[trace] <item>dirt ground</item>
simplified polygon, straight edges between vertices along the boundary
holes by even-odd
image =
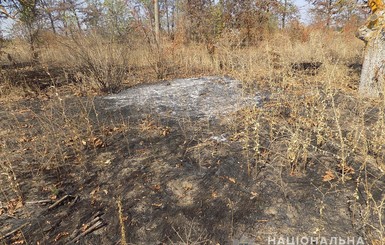
[[[62,97],[53,93],[50,99],[30,100],[9,105],[4,103],[0,106],[1,146],[3,167],[0,178],[1,187],[0,202],[0,241],[4,244],[15,244],[23,242],[30,244],[238,244],[242,241],[248,241],[244,244],[268,244],[269,239],[293,237],[329,238],[334,237],[364,239],[367,244],[380,238],[379,233],[385,219],[380,205],[377,214],[373,208],[368,212],[367,183],[370,183],[372,199],[377,201],[384,200],[385,176],[370,161],[363,169],[360,157],[350,159],[352,169],[346,170],[348,177],[344,183],[332,179],[325,181],[325,172],[335,168],[335,158],[320,151],[310,154],[303,165],[293,173],[292,168],[286,164],[283,147],[285,135],[273,142],[269,136],[271,129],[268,123],[262,125],[260,133],[260,147],[266,156],[258,160],[251,154],[253,146],[244,142],[244,129],[240,123],[244,111],[254,107],[247,104],[214,116],[198,115],[175,116],[166,106],[155,112],[163,104],[139,103],[117,107],[111,97],[96,97],[91,100],[83,97],[66,96]],[[203,99],[213,93],[209,92],[196,95]],[[265,98],[267,103],[274,99],[274,95]],[[143,89],[151,90],[153,85],[144,85]],[[332,152],[333,145],[327,148]],[[178,107],[179,112],[185,110]]]

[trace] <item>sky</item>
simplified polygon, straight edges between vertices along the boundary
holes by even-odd
[[[301,20],[306,23],[310,22],[310,19],[308,15],[307,11],[309,7],[309,4],[304,0],[294,0],[293,2],[297,5],[300,11],[301,16]]]

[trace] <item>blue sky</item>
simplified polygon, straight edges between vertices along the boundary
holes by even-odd
[[[309,4],[304,0],[294,0],[293,2],[299,7],[301,15],[301,20],[304,22],[309,22],[309,17],[307,13],[308,7],[309,9]]]
[[[300,5],[307,4],[305,0],[294,0],[295,3]]]

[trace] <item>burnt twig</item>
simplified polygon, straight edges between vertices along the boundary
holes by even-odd
[[[73,239],[69,242],[71,243],[75,243],[88,234],[93,232],[93,231],[97,230],[105,225],[105,224],[101,218],[101,217],[99,216],[103,214],[99,211],[90,218],[93,220],[82,226],[87,228],[81,228],[77,230],[76,230],[71,234],[70,239]]]
[[[7,233],[3,236],[0,237],[0,240],[2,240],[12,235],[23,228],[29,224],[30,223],[24,223],[24,224],[11,231]]]
[[[70,198],[74,198],[70,195],[66,195],[64,196],[54,203],[48,207],[48,210],[50,210],[56,207],[66,200]]]
[[[30,201],[27,201],[24,203],[29,204],[43,204],[52,203],[52,200],[51,199],[47,199],[45,200]]]

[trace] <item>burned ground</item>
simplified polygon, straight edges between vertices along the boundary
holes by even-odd
[[[257,244],[267,244],[268,237],[363,237],[368,243],[382,239],[384,218],[381,214],[384,200],[385,178],[380,166],[383,157],[378,150],[363,157],[361,152],[348,151],[345,165],[341,165],[341,146],[332,141],[323,140],[312,131],[307,131],[306,125],[314,123],[304,113],[308,98],[315,95],[304,93],[289,103],[303,103],[297,112],[275,94],[237,93],[243,89],[237,81],[227,78],[202,78],[183,82],[195,84],[194,100],[188,97],[188,89],[172,90],[180,81],[141,86],[109,97],[84,98],[54,95],[47,101],[38,100],[1,106],[2,162],[0,216],[2,243],[7,244],[23,241],[34,244],[118,244],[126,241],[130,244],[231,244],[235,240],[247,239]],[[339,92],[331,98],[321,94],[312,101],[325,100],[326,110],[332,111],[333,103],[341,106],[344,120],[352,122],[355,116],[354,103],[343,104],[350,96]],[[369,106],[364,110],[367,114],[365,123],[369,128],[378,121],[379,111]],[[157,92],[162,87],[174,95],[170,97],[160,92],[158,97],[149,96],[147,101],[134,96],[141,91]],[[357,133],[347,122],[341,132],[347,139]],[[307,142],[299,145],[293,139],[295,135]],[[325,123],[335,124],[330,117]],[[296,148],[295,155],[287,150]],[[226,97],[218,98],[223,93]]]

